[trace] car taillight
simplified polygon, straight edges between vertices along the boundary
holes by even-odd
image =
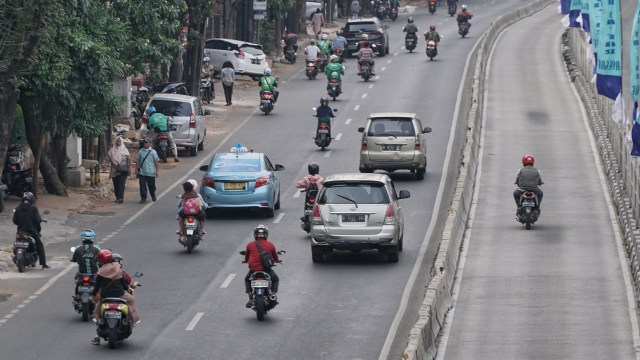
[[[244,59],[245,55],[243,50],[241,49],[239,49],[238,53],[235,54],[236,57],[240,59]]]
[[[195,114],[193,113],[191,113],[190,119],[189,128],[196,128],[196,121]]]
[[[384,225],[395,225],[396,222],[395,217],[395,209],[393,204],[389,204],[385,214]]]
[[[314,204],[313,211],[312,220],[313,224],[323,224],[323,222],[322,220],[319,206],[316,204]]]
[[[268,184],[269,182],[269,178],[267,177],[261,177],[257,179],[256,180],[255,188],[257,188]]]
[[[204,177],[202,181],[202,186],[206,186],[211,188],[215,188],[215,183],[213,179],[208,177]]]
[[[379,36],[383,34],[379,31],[373,31],[369,34],[376,36]]]
[[[415,139],[415,150],[421,150],[420,140],[420,136],[418,134]]]
[[[366,137],[363,137],[361,146],[361,150],[368,150],[368,146]]]

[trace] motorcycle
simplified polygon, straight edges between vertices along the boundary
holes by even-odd
[[[334,102],[336,100],[337,96],[338,96],[342,93],[341,88],[341,80],[336,78],[333,78],[329,80],[327,90],[328,95],[333,98]]]
[[[21,197],[24,192],[33,192],[33,177],[31,169],[25,169],[24,162],[24,157],[19,144],[11,144],[8,148],[4,169],[2,176],[2,181],[6,186],[6,194]]]
[[[448,14],[452,17],[456,14],[457,10],[457,4],[452,2],[451,1],[448,5]]]
[[[191,215],[186,215],[183,219],[186,239],[185,239],[184,243],[181,242],[186,249],[188,254],[192,253],[194,248],[200,243],[201,239],[198,229],[199,229],[199,221],[195,216]],[[179,199],[182,197],[178,194],[177,197]],[[179,230],[175,233],[179,234]]]
[[[316,66],[319,71],[320,72],[324,72],[325,67],[328,63],[328,60],[327,55],[326,57],[324,53],[319,53],[317,58],[316,61]]]
[[[519,200],[519,205],[516,216],[516,220],[525,225],[526,229],[530,230],[532,225],[538,220],[540,213],[539,208],[539,204],[537,195],[533,191],[527,190],[523,190]]]
[[[340,64],[344,63],[345,59],[345,51],[342,49],[335,49],[334,52],[334,54],[338,56],[338,61]]]
[[[429,40],[427,43],[426,50],[426,54],[429,58],[431,62],[433,59],[437,54],[437,45],[436,41],[432,40]]]
[[[323,152],[330,144],[332,139],[331,136],[331,127],[330,118],[325,119],[319,119],[316,132],[314,139],[316,145],[320,147]],[[315,107],[311,109],[314,111],[314,117],[318,117],[315,113],[316,109]],[[337,109],[333,109],[334,113],[338,111]]]
[[[276,295],[271,292],[271,279],[268,272],[261,271],[257,271],[250,274],[251,291],[250,295],[252,299],[252,305],[251,307],[256,313],[258,321],[263,321],[267,312],[272,309],[278,304]],[[277,253],[283,256],[286,252],[282,250]],[[239,251],[240,255],[246,255],[246,251]]]
[[[124,299],[118,298],[102,298],[101,313],[100,319],[97,320],[97,335],[107,341],[110,349],[116,349],[117,345],[132,334],[133,322],[130,316],[130,312],[129,307]],[[139,278],[144,275],[138,271],[132,278]],[[137,286],[142,286],[138,282]],[[131,289],[132,294],[133,296],[133,289]]]
[[[305,193],[305,201],[303,217],[299,218],[301,219],[301,226],[302,230],[309,234],[311,226],[311,220],[313,213],[313,206],[315,205],[315,201],[317,194],[319,190],[317,189],[308,191],[304,189],[300,191]]]
[[[398,11],[397,7],[391,7],[389,15],[388,14],[389,18],[393,21],[396,21],[398,16]]]
[[[383,20],[386,15],[387,17],[387,9],[385,5],[381,3],[376,7],[376,17],[381,20]]]
[[[428,5],[428,10],[430,14],[434,14],[436,11],[436,0],[429,0]]]
[[[17,266],[19,273],[25,272],[24,271],[27,266],[35,267],[38,260],[38,255],[36,251],[35,245],[35,241],[29,234],[23,233],[17,233],[16,236],[13,248],[13,252],[12,259],[14,263]]]
[[[361,65],[361,70],[360,75],[365,82],[369,81],[369,80],[371,77],[371,68],[369,63],[365,62]]]
[[[168,151],[170,150],[168,136],[167,132],[159,132],[155,140],[154,148],[162,162],[167,163]]]
[[[294,64],[296,61],[296,56],[297,58],[296,50],[292,47],[287,47],[289,46],[285,47],[284,54],[286,60],[292,64]]]
[[[268,91],[262,91],[261,96],[260,106],[260,110],[266,115],[267,115],[273,110],[274,106],[274,96],[272,92]]]
[[[414,33],[408,33],[405,38],[405,47],[410,53],[416,48],[418,39],[416,34]]]
[[[307,61],[306,64],[306,76],[307,76],[309,80],[315,79],[318,73],[318,69],[316,67],[315,61]]]
[[[72,298],[75,311],[81,314],[84,322],[88,321],[90,316],[93,312],[95,307],[94,303],[90,299],[90,293],[94,290],[95,282],[95,274],[89,273],[78,273],[76,276],[76,287],[75,294]],[[75,252],[76,247],[71,247],[71,253]]]
[[[215,94],[212,93],[211,88],[211,83],[212,79],[209,77],[205,77],[207,78],[202,78],[200,81],[200,94],[202,101],[208,104],[212,104],[211,103],[215,97]]]
[[[468,33],[469,31],[469,26],[468,22],[462,22],[458,24],[459,30],[458,29],[459,36],[460,34],[463,39]]]

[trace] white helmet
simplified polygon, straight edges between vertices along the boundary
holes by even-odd
[[[265,76],[270,76],[271,74],[271,69],[269,68],[265,68],[263,73],[264,73]]]
[[[366,40],[368,40],[368,34],[365,33],[361,35],[361,39]]]
[[[323,40],[327,40],[328,39],[328,35],[325,33],[324,32],[321,36],[322,41]]]
[[[209,57],[204,57],[203,59],[203,63],[204,63],[206,64],[211,62],[209,61],[211,61]]]
[[[193,185],[194,192],[195,191],[197,191],[198,184],[196,180],[194,179],[190,179],[187,181]]]
[[[466,9],[467,9],[467,5],[463,4],[461,7],[463,10]]]

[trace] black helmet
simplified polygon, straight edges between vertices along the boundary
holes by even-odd
[[[269,231],[266,225],[259,225],[254,228],[254,237],[255,239],[260,238],[268,239]]]
[[[24,192],[22,198],[23,201],[26,200],[33,204],[35,203],[35,199],[33,193],[29,192]]]
[[[308,165],[308,169],[309,175],[317,175],[319,172],[319,166],[317,163],[313,162]]]
[[[414,21],[412,17],[409,17],[407,20],[408,23],[413,23],[413,21]]]
[[[430,29],[431,31],[435,31],[436,30],[436,26],[434,25],[430,25]]]
[[[328,105],[329,101],[329,98],[326,96],[322,96],[324,97],[321,97],[320,101],[321,105]]]

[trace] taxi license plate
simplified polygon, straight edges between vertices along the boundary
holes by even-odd
[[[361,214],[363,215],[342,215],[342,222],[365,222],[365,215]]]
[[[91,292],[93,289],[93,287],[91,286],[79,286],[78,288],[78,292]]]
[[[227,190],[244,190],[245,188],[245,183],[243,182],[228,182],[224,184],[224,189]]]
[[[260,62],[260,59],[251,59],[251,63],[254,64],[260,64],[261,60]]]
[[[112,318],[119,319],[122,317],[122,313],[118,311],[109,311],[105,312],[105,318]]]
[[[402,147],[402,145],[382,145],[382,150],[385,151],[400,151]]]
[[[260,288],[264,287],[268,287],[269,285],[269,284],[268,280],[252,280],[251,285],[253,287],[260,287]]]
[[[19,247],[28,247],[29,245],[29,243],[27,242],[16,242],[15,241],[14,246]]]

